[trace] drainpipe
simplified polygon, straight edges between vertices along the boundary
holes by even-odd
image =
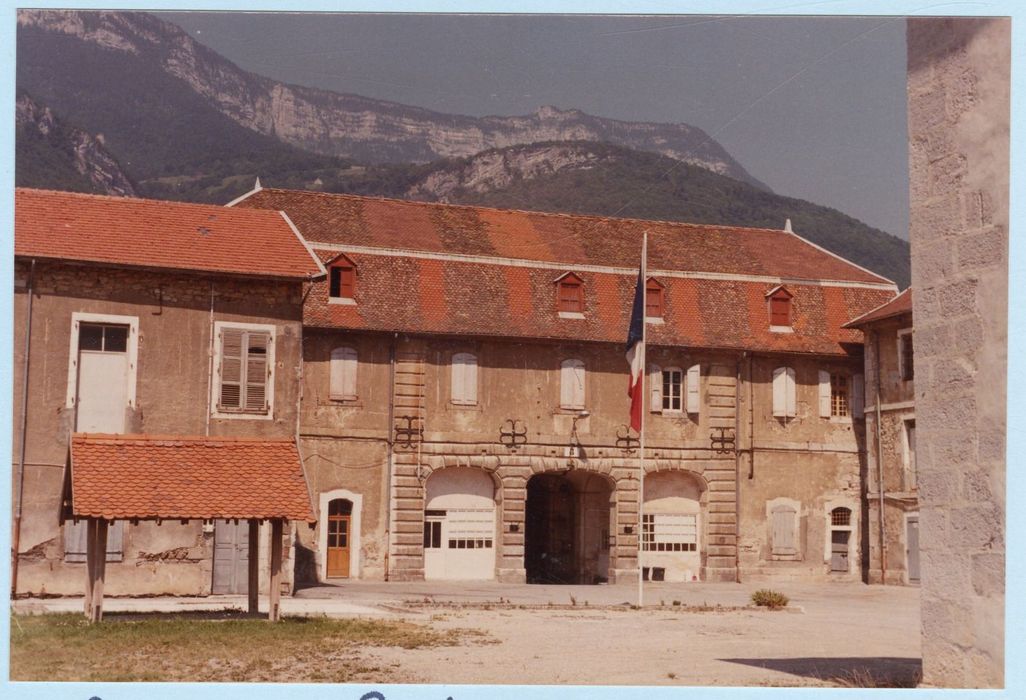
[[[212,388],[213,363],[214,359],[214,303],[215,296],[214,289],[214,281],[211,279],[210,286],[209,336],[208,359],[208,374],[207,397],[208,406],[206,412],[205,435],[209,437],[210,433],[210,424],[212,409],[210,403],[213,401]]]
[[[34,286],[34,275],[36,260],[32,258],[27,285],[28,303],[24,354],[22,371],[23,375],[23,386],[21,408],[20,449],[18,471],[18,479],[12,548],[12,586],[11,590],[12,598],[16,595],[17,587],[21,524],[23,508],[24,474],[26,459],[27,413],[29,391],[29,376]]]
[[[742,367],[748,352],[743,351],[738,359],[736,369],[735,424],[735,559],[735,583],[741,583],[739,555],[740,531],[740,515],[739,511],[740,501],[740,480],[742,451],[741,446],[741,433],[742,417],[741,412],[742,386]]]
[[[877,470],[878,474],[878,520],[881,575],[881,585],[885,585],[886,577],[886,557],[884,529],[884,476],[882,460],[881,428],[881,372],[879,331],[873,331],[874,347],[874,358],[876,366],[875,377],[875,410],[876,424],[875,429]]]
[[[391,520],[392,476],[394,447],[393,443],[394,423],[394,392],[396,368],[396,348],[398,333],[394,333],[393,338],[389,346],[389,377],[388,420],[386,442],[386,496],[385,500],[386,544],[384,567],[384,580],[389,581],[389,567],[391,548],[390,532]]]

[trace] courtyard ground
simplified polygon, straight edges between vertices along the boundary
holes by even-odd
[[[785,686],[880,683],[912,685],[920,669],[919,589],[840,583],[712,584],[646,584],[644,609],[636,609],[635,585],[573,586],[530,586],[493,583],[396,583],[352,582],[301,590],[282,601],[284,614],[292,618],[277,626],[224,612],[245,605],[243,597],[107,599],[105,623],[90,629],[78,615],[27,616],[38,613],[81,612],[81,598],[15,600],[12,624],[12,679],[29,679],[61,667],[53,662],[33,671],[34,651],[58,640],[77,649],[61,672],[61,680],[101,680],[112,646],[97,640],[118,640],[132,650],[132,665],[145,669],[149,680],[358,681],[376,683],[458,683],[684,685],[762,685]],[[785,611],[748,608],[750,594],[759,587],[780,590],[792,600]],[[250,651],[262,638],[276,639],[273,664],[259,664]],[[172,650],[180,664],[158,663]],[[123,669],[116,679],[128,680],[132,673]]]

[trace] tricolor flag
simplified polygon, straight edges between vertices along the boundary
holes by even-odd
[[[637,432],[641,433],[644,401],[643,392],[643,382],[645,370],[645,297],[646,285],[645,274],[647,249],[647,233],[643,244],[641,264],[633,304],[626,345],[626,357],[630,370],[628,389],[627,393],[631,400],[630,413],[630,426]]]

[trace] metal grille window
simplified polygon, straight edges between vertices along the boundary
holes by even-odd
[[[698,534],[697,529],[697,516],[693,514],[647,514],[642,516],[642,550],[647,551],[672,552],[692,552],[697,551]]]
[[[678,412],[682,410],[683,390],[683,373],[681,369],[672,367],[662,370],[662,409],[665,411],[673,411]]]
[[[220,388],[217,408],[222,411],[244,413],[268,413],[267,393],[273,365],[267,360],[272,340],[270,332],[231,327],[223,327],[220,333]]]
[[[849,401],[849,377],[839,374],[831,374],[830,379],[830,386],[831,390],[830,401],[830,412],[831,416],[843,417],[848,416],[850,412]]]
[[[844,507],[839,507],[831,510],[831,525],[847,527],[851,525],[851,510]]]

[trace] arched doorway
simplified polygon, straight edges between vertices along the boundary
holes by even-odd
[[[613,485],[609,479],[593,472],[580,470],[563,473],[539,474],[528,481],[525,521],[525,569],[528,583],[592,584],[609,581],[610,564],[610,537],[615,516],[612,498]]]
[[[495,578],[496,530],[495,485],[488,474],[478,469],[466,467],[452,467],[435,472],[427,479],[424,530],[424,574],[426,580],[485,580]]]
[[[644,504],[642,516],[641,563],[643,576],[650,580],[685,582],[699,580],[703,558],[703,536],[702,498],[704,485],[700,478],[685,472],[664,471],[646,475],[644,487]]]
[[[329,501],[327,522],[326,577],[331,578],[349,578],[351,569],[352,518],[353,502],[347,499],[339,498]]]

